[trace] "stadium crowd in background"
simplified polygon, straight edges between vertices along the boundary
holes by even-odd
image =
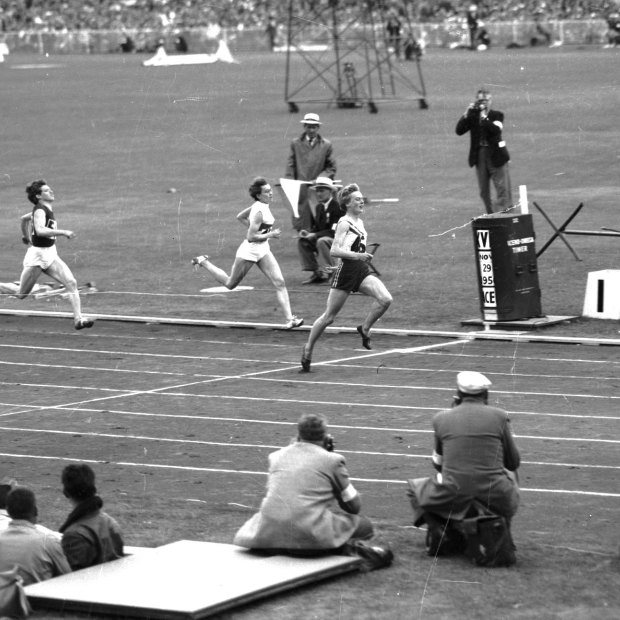
[[[16,32],[32,29],[51,31],[148,29],[185,28],[207,27],[211,24],[233,29],[259,28],[266,32],[268,25],[287,23],[289,3],[272,0],[235,0],[214,4],[193,0],[0,0],[0,32]],[[575,19],[606,18],[610,14],[618,11],[618,0],[508,0],[504,3],[497,0],[481,0],[477,3],[479,18],[488,22],[532,19],[534,15],[543,13],[549,19]],[[402,25],[409,23],[443,22],[456,16],[465,16],[471,4],[472,0],[425,0],[415,3],[404,0],[384,0],[385,7],[392,18],[399,17]],[[344,17],[359,10],[356,0],[341,0],[340,7]],[[298,14],[312,10],[317,0],[297,0]]]

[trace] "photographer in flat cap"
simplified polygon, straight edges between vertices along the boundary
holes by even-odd
[[[331,142],[319,134],[321,123],[319,115],[314,113],[307,113],[301,121],[304,130],[302,134],[291,141],[284,177],[295,180],[312,182],[319,177],[327,177],[334,180],[336,172],[336,163]],[[297,231],[304,230],[310,230],[312,226],[313,208],[309,202],[308,185],[301,185],[298,206],[299,218],[293,217],[293,226]]]
[[[319,414],[304,414],[298,422],[298,437],[291,444],[269,455],[269,474],[266,497],[262,501],[259,512],[243,525],[234,537],[234,544],[247,548],[276,550],[280,552],[307,555],[322,551],[336,551],[352,540],[370,538],[373,534],[373,527],[369,519],[358,514],[361,508],[360,495],[350,482],[344,457],[333,451],[333,438],[328,434],[326,418]]]
[[[457,374],[457,391],[452,408],[441,411],[433,417],[434,445],[432,461],[437,473],[434,477],[409,480],[409,498],[414,511],[414,525],[428,524],[427,551],[432,555],[438,551],[446,530],[445,525],[449,520],[457,521],[465,518],[474,503],[490,513],[504,518],[511,549],[510,522],[517,510],[519,502],[519,491],[515,472],[520,464],[520,455],[513,438],[508,415],[501,409],[488,405],[488,392],[491,382],[479,372],[466,371]]]
[[[302,270],[312,272],[310,278],[302,282],[302,284],[319,284],[328,282],[337,259],[331,257],[330,251],[334,238],[336,226],[339,220],[345,213],[334,195],[334,191],[342,186],[336,184],[328,177],[318,177],[312,187],[315,193],[317,201],[314,213],[311,217],[312,224],[309,230],[303,229],[299,231],[298,248]]]
[[[488,214],[495,212],[506,210],[512,207],[511,183],[508,163],[510,158],[505,141],[502,136],[504,117],[503,112],[491,109],[492,96],[487,88],[482,87],[477,91],[475,101],[469,104],[465,112],[459,119],[456,126],[456,134],[460,136],[470,132],[470,148],[468,158],[469,167],[476,167],[477,177],[480,195]],[[494,186],[497,195],[494,203],[491,198],[491,180]]]

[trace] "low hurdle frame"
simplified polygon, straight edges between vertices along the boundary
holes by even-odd
[[[588,230],[568,229],[567,227],[584,207],[584,202],[580,203],[577,207],[563,223],[558,228],[538,203],[533,202],[533,204],[554,230],[554,234],[542,247],[537,253],[537,257],[541,256],[546,249],[558,238],[562,240],[578,262],[582,260],[566,238],[565,235],[595,236],[604,237],[620,237],[620,231],[609,228],[601,228],[601,230]]]

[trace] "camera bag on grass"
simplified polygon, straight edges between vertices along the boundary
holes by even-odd
[[[474,501],[466,518],[461,521],[458,526],[465,538],[465,548],[464,553],[475,565],[491,567],[512,566],[516,561],[515,551],[509,527],[505,518],[491,512],[478,502]]]
[[[28,616],[32,611],[24,591],[22,578],[19,574],[18,568],[16,565],[12,570],[0,572],[0,617],[21,618]]]

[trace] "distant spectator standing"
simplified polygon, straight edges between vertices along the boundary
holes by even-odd
[[[607,48],[617,47],[620,46],[620,13],[616,12],[612,12],[607,18],[607,25],[608,29],[606,34],[608,43],[604,46]]]
[[[278,32],[278,26],[276,18],[274,15],[269,15],[266,26],[265,31],[268,41],[269,49],[273,52],[276,45],[277,36]]]
[[[478,7],[476,4],[472,4],[467,11],[466,15],[467,25],[469,30],[470,40],[470,49],[475,50],[477,47],[477,42],[479,23],[479,18]]]
[[[0,572],[8,571],[17,565],[25,586],[71,572],[71,568],[64,554],[58,539],[38,530],[35,525],[38,513],[35,495],[33,491],[25,487],[18,487],[12,489],[6,499],[7,510],[11,520],[7,528],[0,532]]]
[[[390,9],[387,13],[386,25],[385,26],[387,35],[388,45],[394,50],[394,54],[397,59],[399,59],[401,54],[401,32],[402,24],[397,12],[395,9]]]
[[[504,120],[503,112],[491,109],[492,96],[487,88],[482,87],[477,91],[475,101],[468,106],[465,112],[459,119],[456,126],[456,134],[460,136],[470,132],[470,147],[468,161],[470,167],[476,167],[477,177],[480,195],[488,214],[509,209],[512,205],[510,176],[508,163],[510,158],[502,133]],[[492,180],[497,196],[494,204],[492,200],[490,186]]]
[[[320,135],[319,130],[321,124],[319,115],[314,113],[307,113],[301,121],[304,129],[303,133],[291,142],[284,177],[292,179],[312,182],[319,177],[327,177],[333,180],[336,173],[336,161],[333,154],[333,148],[331,142]],[[297,230],[309,230],[312,225],[312,209],[309,201],[308,186],[302,184],[298,202],[299,218],[293,217],[293,227]]]
[[[59,531],[63,534],[62,547],[72,569],[77,570],[123,557],[123,539],[119,525],[114,519],[101,510],[104,501],[97,495],[94,471],[86,464],[72,464],[65,467],[61,477],[64,495],[70,500],[74,507]]]

